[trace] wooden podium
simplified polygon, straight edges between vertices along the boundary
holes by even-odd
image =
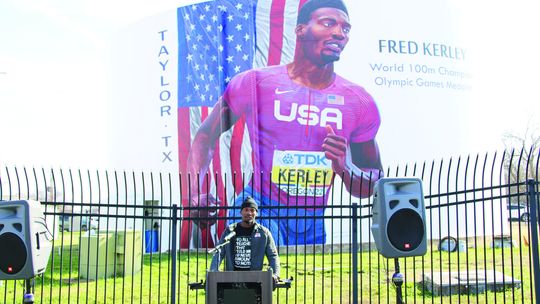
[[[225,304],[232,303],[236,304],[241,303],[272,304],[272,297],[273,283],[272,272],[270,269],[266,271],[221,271],[217,272],[211,271],[207,272],[206,284],[206,304],[213,303]]]

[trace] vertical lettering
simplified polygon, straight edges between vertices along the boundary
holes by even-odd
[[[165,30],[157,32],[162,35],[160,35],[161,37],[161,41],[164,41],[165,39],[165,32],[167,32],[167,30]]]
[[[158,56],[159,57],[163,54],[169,55],[167,48],[165,46],[161,46]]]
[[[166,34],[168,30],[164,30],[158,31],[160,42],[158,57],[158,62],[161,68],[160,80],[160,84],[161,90],[159,94],[159,100],[161,101],[160,108],[160,117],[162,118],[171,116],[171,112],[172,106],[165,103],[171,99],[171,93],[169,90],[165,90],[164,87],[171,85],[166,79],[166,73],[168,65],[169,60],[168,59],[169,52],[166,46]],[[173,137],[169,135],[165,135],[161,134],[160,136],[162,143],[162,163],[169,162],[173,162],[172,156],[172,152],[169,147],[171,143],[170,139]],[[165,120],[164,127],[164,132],[168,133],[167,129],[170,124]]]
[[[164,76],[163,75],[160,77],[161,81],[161,86],[168,86],[169,84],[170,83],[165,83],[164,80]]]
[[[164,63],[160,61],[159,64],[161,65],[162,69],[162,71],[165,71],[167,63],[168,63],[168,58]]]
[[[160,93],[160,100],[163,101],[168,101],[170,99],[171,95],[171,93],[169,91],[165,90]]]
[[[167,105],[164,106],[161,106],[161,117],[163,117],[166,112],[169,117],[171,115],[170,110],[171,110],[171,106]]]
[[[162,139],[164,139],[165,145],[165,147],[168,147],[169,143],[169,138],[171,138],[171,136],[163,136]]]

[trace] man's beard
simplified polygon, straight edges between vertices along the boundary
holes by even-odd
[[[324,64],[328,64],[339,60],[340,58],[341,57],[337,54],[330,55],[328,54],[321,54],[321,59]]]

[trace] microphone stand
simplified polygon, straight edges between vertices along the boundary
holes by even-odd
[[[213,248],[207,251],[210,254],[214,255],[219,252],[220,252],[223,246],[229,243],[230,243],[230,239],[228,240],[227,240]],[[200,282],[188,283],[190,290],[201,289],[205,289],[205,284],[202,279]]]
[[[28,303],[33,304],[34,302],[34,293],[33,295],[34,290],[35,278],[32,277],[25,280],[25,292],[23,300],[23,303]]]
[[[213,248],[207,251],[207,253],[214,255],[219,252],[220,252],[223,247],[227,244],[230,243],[230,239],[227,240]],[[205,284],[202,279],[200,282],[190,283],[188,283],[189,286],[191,290],[200,289],[205,289]]]
[[[406,304],[403,302],[402,295],[402,289],[401,287],[404,281],[403,275],[400,272],[400,268],[398,258],[395,258],[394,262],[395,264],[395,272],[392,277],[392,281],[396,287],[396,303],[399,304]]]

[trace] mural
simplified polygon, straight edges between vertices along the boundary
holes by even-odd
[[[321,244],[327,242],[323,216],[334,174],[342,175],[350,191],[357,196],[370,196],[370,188],[382,169],[378,148],[375,139],[380,123],[380,116],[375,102],[364,88],[345,79],[334,72],[334,62],[338,61],[348,42],[351,25],[346,5],[338,0],[329,1],[311,0],[300,4],[294,28],[295,52],[290,64],[277,64],[274,52],[280,51],[269,39],[267,67],[252,67],[256,51],[266,54],[254,41],[264,40],[260,35],[271,37],[284,29],[270,27],[267,31],[257,30],[261,26],[254,17],[267,12],[257,10],[262,3],[227,1],[211,2],[180,8],[179,13],[179,38],[179,124],[179,155],[188,155],[185,165],[179,169],[194,177],[187,192],[191,194],[190,206],[209,206],[224,202],[239,207],[246,196],[252,196],[263,206],[287,206],[292,208],[261,209],[261,216],[271,218],[265,221],[280,245]],[[231,199],[220,192],[226,182],[222,162],[231,162],[232,173],[246,172],[237,158],[221,159],[220,149],[241,151],[229,154],[236,157],[246,151],[241,145],[249,145],[251,149],[251,166],[254,173],[251,180],[244,180]],[[244,143],[244,133],[225,137],[231,141],[216,145],[221,135],[235,126],[247,128],[249,143]],[[215,106],[198,128],[192,128],[193,110],[202,112],[199,107]],[[193,229],[206,229],[215,223],[201,220],[193,223]],[[217,185],[214,192],[206,192],[205,182]],[[189,121],[182,121],[182,112],[190,112]],[[240,218],[239,209],[231,209],[230,214]],[[311,219],[290,219],[291,216],[304,216]],[[185,146],[192,137],[191,146]],[[219,180],[212,181],[211,176]],[[213,167],[208,171],[213,160]]]
[[[386,166],[460,152],[467,143],[467,97],[472,85],[472,75],[466,67],[470,53],[455,33],[455,14],[447,3],[401,3],[393,0],[362,4],[353,1],[259,0],[226,1],[220,0],[186,5],[135,24],[116,38],[115,66],[111,69],[113,110],[123,123],[115,123],[111,157],[115,166],[180,173],[179,183],[173,182],[184,207],[209,207],[201,210],[186,210],[183,216],[202,219],[182,224],[181,248],[212,247],[227,223],[215,218],[238,214],[233,207],[248,195],[256,198],[263,207],[259,219],[277,235],[276,240],[282,245],[329,243],[348,236],[330,227],[320,217],[329,214],[330,206],[342,201],[334,186],[343,183],[356,202],[369,196],[371,186]],[[287,215],[309,216],[314,220],[301,222],[282,220]],[[131,73],[133,65],[145,73]],[[229,207],[216,212],[215,206]],[[386,10],[387,6],[397,7],[391,11]]]

